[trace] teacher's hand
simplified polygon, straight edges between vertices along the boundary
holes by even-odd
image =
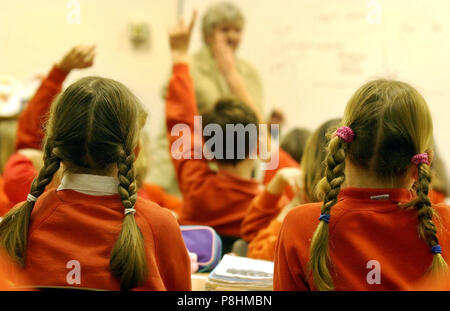
[[[222,74],[226,76],[232,74],[236,72],[236,63],[234,53],[231,47],[227,44],[225,35],[217,30],[214,34],[213,41],[211,45],[211,49],[217,65]]]

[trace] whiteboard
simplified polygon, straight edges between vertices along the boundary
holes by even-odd
[[[420,91],[427,101],[434,119],[435,136],[440,153],[449,168],[450,154],[450,102],[450,1],[446,0],[279,0],[230,0],[243,10],[246,20],[243,38],[238,54],[253,64],[260,73],[264,89],[264,102],[266,115],[272,107],[277,107],[284,111],[287,121],[287,129],[296,126],[314,129],[328,119],[342,116],[346,103],[355,90],[366,81],[380,77],[397,79],[410,83]],[[192,53],[202,45],[200,28],[202,14],[208,6],[219,1],[211,0],[179,0],[179,9],[187,19],[195,7],[200,14],[194,30]]]

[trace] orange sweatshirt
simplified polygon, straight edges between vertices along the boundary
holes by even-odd
[[[274,196],[269,193],[265,192],[257,196],[252,202],[242,223],[241,232],[243,239],[249,242],[248,247],[247,257],[273,261],[277,239],[281,226],[281,222],[276,219],[276,218],[281,210],[288,202],[287,198],[284,196],[284,200],[280,200],[281,196]],[[445,197],[436,191],[430,190],[429,196],[432,203],[435,204],[444,202]]]
[[[286,205],[289,201],[286,196],[274,195],[265,190],[253,199],[247,211],[241,227],[241,237],[248,242],[252,241],[258,233],[261,230],[267,227],[273,219],[277,217],[284,205]]]
[[[429,198],[432,204],[437,204],[446,202],[445,201],[445,195],[442,193],[433,189],[430,189],[428,195]]]
[[[260,259],[265,260],[274,261],[275,251],[278,236],[282,223],[275,218],[274,218],[267,227],[259,231],[255,237],[251,241],[248,245],[247,257],[256,259]]]
[[[398,207],[397,202],[409,202],[413,196],[407,189],[378,189],[344,188],[340,192],[337,204],[332,208],[329,226],[329,252],[332,264],[331,272],[336,290],[411,290],[424,277],[431,264],[433,256],[427,243],[419,237],[417,232],[418,224],[417,212],[413,209],[405,210]],[[306,274],[311,238],[319,222],[321,203],[313,203],[300,206],[291,211],[284,220],[276,247],[274,277],[274,290],[309,290],[314,289],[311,277]],[[444,259],[450,263],[450,207],[441,204],[433,206],[440,216],[440,222],[434,220],[438,228],[438,236]],[[389,194],[388,200],[371,200],[370,196]],[[377,284],[377,269],[379,265],[380,284]]]
[[[424,280],[418,284],[414,290],[417,291],[450,291],[450,274],[448,273],[443,274],[445,275],[439,275],[438,277],[432,276],[429,277]]]
[[[0,291],[17,291],[30,290],[30,288],[20,287],[30,282],[18,264],[12,261],[11,257],[2,249],[0,249]]]
[[[172,159],[180,189],[183,195],[183,204],[179,220],[182,225],[198,224],[211,226],[221,235],[239,237],[240,233],[241,222],[252,199],[259,193],[257,180],[244,179],[220,170],[216,172],[210,170],[206,159],[194,159],[194,149],[202,151],[202,133],[198,133],[196,141],[199,145],[195,146],[192,137],[188,139],[189,144],[176,159],[172,153]],[[170,150],[179,137],[170,135],[172,128],[178,124],[184,124],[188,126],[193,137],[194,136],[194,116],[198,115],[193,82],[189,72],[188,64],[176,64],[173,68],[173,74],[168,89],[166,101],[166,118]]]
[[[243,239],[250,243],[248,245],[247,257],[273,261],[274,259],[275,247],[281,223],[276,218],[284,206],[290,201],[286,196],[277,195],[273,195],[266,191],[262,191],[252,202],[243,221],[241,229],[241,234]]]
[[[163,207],[165,207],[173,211],[178,215],[180,214],[182,204],[181,200],[176,197],[166,193],[163,188],[152,184],[144,183],[142,187],[138,190],[138,195],[147,200],[152,201]]]
[[[124,208],[118,195],[100,196],[91,196],[71,190],[58,191],[51,189],[39,197],[32,212],[26,256],[25,271],[31,279],[31,284],[38,286],[71,286],[97,289],[120,290],[119,282],[109,270],[110,253],[121,229],[124,217]],[[134,216],[144,238],[148,268],[148,281],[137,289],[148,290],[179,290],[183,291],[191,289],[190,268],[190,260],[177,222],[169,211],[153,203],[138,197],[135,206],[136,212]],[[77,278],[75,272],[80,271],[79,278],[80,284],[76,284]]]

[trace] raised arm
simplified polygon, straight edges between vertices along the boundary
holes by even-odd
[[[270,222],[281,214],[285,215],[284,211],[284,207],[288,206],[288,199],[283,194],[288,185],[298,194],[300,191],[300,185],[301,181],[300,176],[301,171],[296,168],[284,168],[279,170],[263,192],[253,199],[242,223],[241,230],[241,235],[246,242],[251,242],[258,232],[266,228],[270,223]],[[297,205],[294,200],[290,205]]]
[[[95,46],[75,46],[53,67],[47,76],[42,82],[36,93],[29,102],[19,118],[16,142],[16,150],[29,149],[35,149],[40,150],[44,136],[43,126],[52,102],[62,89],[62,84],[71,70],[78,68],[86,68],[92,66],[95,55]]]
[[[76,46],[71,49],[51,70],[47,77],[43,81],[35,94],[29,102],[19,118],[16,142],[16,151],[8,160],[5,167],[3,175],[4,181],[4,190],[12,205],[25,200],[31,186],[32,181],[43,164],[41,147],[44,136],[43,126],[52,102],[61,90],[63,82],[70,71],[76,68],[86,68],[92,66],[95,55],[95,46]]]
[[[170,153],[181,191],[185,194],[191,189],[200,187],[204,182],[207,175],[211,173],[209,169],[206,161],[203,157],[202,150],[203,141],[201,124],[195,125],[194,119],[198,114],[196,102],[194,84],[191,76],[189,72],[188,57],[188,50],[191,33],[196,17],[195,12],[189,25],[185,25],[183,21],[179,21],[177,25],[170,31],[169,38],[173,67],[172,76],[169,83],[166,99],[166,123],[167,127]]]
[[[247,211],[244,219],[241,226],[241,237],[248,242],[251,242],[260,231],[264,229],[268,226],[272,219],[276,218],[280,211],[284,203],[286,203],[285,198],[282,199],[282,195],[274,195],[265,190],[253,199]]]

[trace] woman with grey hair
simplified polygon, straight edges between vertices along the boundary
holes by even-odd
[[[197,103],[200,113],[202,113],[213,106],[218,99],[229,96],[234,96],[244,101],[249,101],[244,97],[249,96],[253,102],[254,108],[258,113],[262,114],[262,88],[259,76],[254,67],[244,60],[235,55],[241,41],[243,28],[245,23],[244,17],[239,9],[234,5],[228,2],[222,2],[208,8],[203,17],[202,22],[202,31],[204,46],[192,56],[191,63],[191,74],[195,83]],[[248,94],[243,96],[234,86],[237,83],[233,80],[236,76],[240,76]]]
[[[262,88],[259,75],[254,67],[237,56],[236,52],[240,43],[245,22],[243,14],[234,4],[227,2],[222,2],[209,7],[203,15],[202,24],[202,32],[204,44],[198,51],[191,56],[190,63],[190,72],[194,82],[197,104],[199,113],[203,114],[214,106],[218,99],[232,96],[237,98],[249,105],[255,110],[260,118],[263,113],[262,98]],[[153,162],[150,172],[149,181],[162,187],[171,194],[180,195],[173,167],[170,159],[168,143],[164,124],[164,129],[156,139],[152,154]],[[166,87],[163,88],[163,98],[165,97]]]

